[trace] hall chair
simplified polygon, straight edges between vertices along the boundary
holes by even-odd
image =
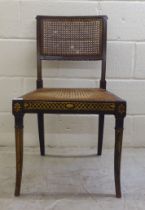
[[[38,118],[38,128],[40,147],[40,152],[43,157],[45,154],[44,131],[44,113],[74,114],[84,114],[99,115],[98,126],[98,152],[96,149],[96,154],[101,155],[102,151],[104,120],[104,115],[115,115],[115,137],[114,160],[114,171],[115,181],[116,197],[121,198],[120,172],[123,129],[124,118],[126,115],[126,101],[106,90],[106,82],[105,78],[106,72],[106,51],[107,29],[107,16],[36,16],[37,24],[37,73],[36,90],[35,90],[13,100],[12,107],[13,113],[15,120],[16,159],[16,174],[15,197],[20,195],[23,159],[23,118],[26,113],[30,114],[33,113],[37,114]],[[42,60],[58,60],[63,62],[68,61],[101,61],[101,71],[100,88],[43,88],[42,71]]]

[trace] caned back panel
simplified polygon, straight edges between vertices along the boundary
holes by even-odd
[[[102,59],[104,54],[104,48],[106,40],[106,26],[105,22],[106,18],[105,16],[101,16],[75,17],[65,17],[59,16],[61,17],[45,16],[37,16],[37,45],[39,53],[40,59],[73,60],[95,60]]]

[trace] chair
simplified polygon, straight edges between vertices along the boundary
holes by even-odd
[[[98,155],[101,155],[102,151],[104,120],[104,114],[115,116],[115,141],[114,164],[115,185],[116,193],[116,197],[121,198],[120,174],[121,154],[122,146],[123,126],[124,118],[126,114],[126,102],[117,96],[106,90],[106,82],[105,78],[106,70],[106,50],[107,28],[107,17],[105,16],[59,16],[37,16],[37,83],[36,81],[37,89],[13,100],[12,108],[15,121],[16,156],[16,174],[15,197],[20,195],[22,173],[23,155],[23,120],[24,114],[36,113],[38,117],[38,129],[40,145],[40,152],[42,156],[45,155],[44,132],[44,113],[87,114],[92,114],[99,115],[98,130]],[[95,61],[100,60],[102,65],[101,70],[100,88],[43,88],[42,71],[42,60],[58,60],[85,61]]]

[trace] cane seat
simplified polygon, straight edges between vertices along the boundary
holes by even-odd
[[[102,101],[113,102],[117,100],[120,101],[121,99],[110,92],[100,88],[40,88],[22,96],[20,97],[27,101],[28,100],[37,101],[41,100],[48,101],[65,101],[69,102],[70,101],[81,101],[85,102],[85,101],[89,102],[94,101],[92,102]]]

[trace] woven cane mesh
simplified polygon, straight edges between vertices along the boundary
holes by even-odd
[[[118,97],[111,93],[103,89],[95,88],[40,88],[21,97],[25,100],[33,100],[56,101],[112,101],[120,100]]]
[[[71,17],[52,17],[50,18],[49,17],[41,19],[41,27],[40,50],[40,54],[46,56],[56,56],[65,57],[74,56],[80,58],[78,57],[84,56],[89,57],[94,56],[92,57],[96,58],[102,55],[102,34],[103,20],[100,18],[92,17],[88,18],[76,17],[75,18]]]

